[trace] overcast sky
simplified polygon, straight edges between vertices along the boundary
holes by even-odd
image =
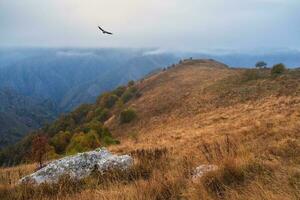
[[[300,49],[300,0],[86,0],[0,0],[0,46],[56,46],[71,47],[75,46],[94,47],[159,47],[164,49],[189,50],[198,50],[220,48],[238,49],[275,48],[295,48]],[[116,34],[112,36],[102,35],[97,29],[97,25],[100,25]]]

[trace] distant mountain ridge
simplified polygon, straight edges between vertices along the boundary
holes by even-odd
[[[112,89],[129,81],[139,79],[153,70],[160,69],[174,62],[178,59],[171,54],[151,55],[145,55],[143,50],[123,49],[68,49],[23,48],[19,49],[0,49],[0,90],[1,94],[0,105],[0,119],[1,123],[0,130],[0,147],[14,142],[24,136],[24,134],[34,129],[38,128],[46,122],[52,121],[58,114],[71,111],[80,104],[94,102],[99,94]]]

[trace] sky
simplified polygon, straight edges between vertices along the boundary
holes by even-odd
[[[256,49],[263,48],[268,49],[287,48],[300,49],[300,0],[90,0],[86,1],[80,0],[0,0],[0,46],[86,47],[132,47],[136,48],[151,47],[172,50],[185,50],[200,51],[206,49]],[[115,34],[113,36],[103,35],[97,28],[98,24]]]

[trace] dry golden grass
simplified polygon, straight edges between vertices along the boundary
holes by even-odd
[[[13,185],[22,177],[34,171],[34,170],[36,166],[35,164],[29,164],[27,165],[22,165],[14,167],[8,168],[4,168],[0,169],[0,187],[2,187],[6,185]]]
[[[118,124],[118,110],[112,118],[105,124],[122,143],[108,148],[115,153],[131,153],[135,158],[136,162],[132,169],[125,172],[112,172],[104,176],[95,175],[79,182],[74,182],[66,180],[57,185],[34,188],[14,185],[19,177],[34,170],[34,165],[0,169],[1,184],[0,199],[64,199],[68,200],[107,199],[196,199],[249,199],[253,200],[268,199],[300,199],[300,71],[291,71],[281,77],[270,77],[268,70],[250,72],[239,69],[230,69],[212,61],[189,61],[150,77],[136,84],[142,96],[129,102],[126,106],[134,108],[137,112],[138,118],[129,124]],[[219,165],[219,170],[207,174],[196,182],[191,180],[191,172],[196,166],[207,163],[211,163]]]

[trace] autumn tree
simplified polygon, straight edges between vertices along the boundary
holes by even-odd
[[[32,159],[37,162],[38,162],[38,167],[39,169],[43,167],[43,163],[49,146],[48,143],[48,138],[46,135],[42,134],[38,134],[33,138],[32,143]]]

